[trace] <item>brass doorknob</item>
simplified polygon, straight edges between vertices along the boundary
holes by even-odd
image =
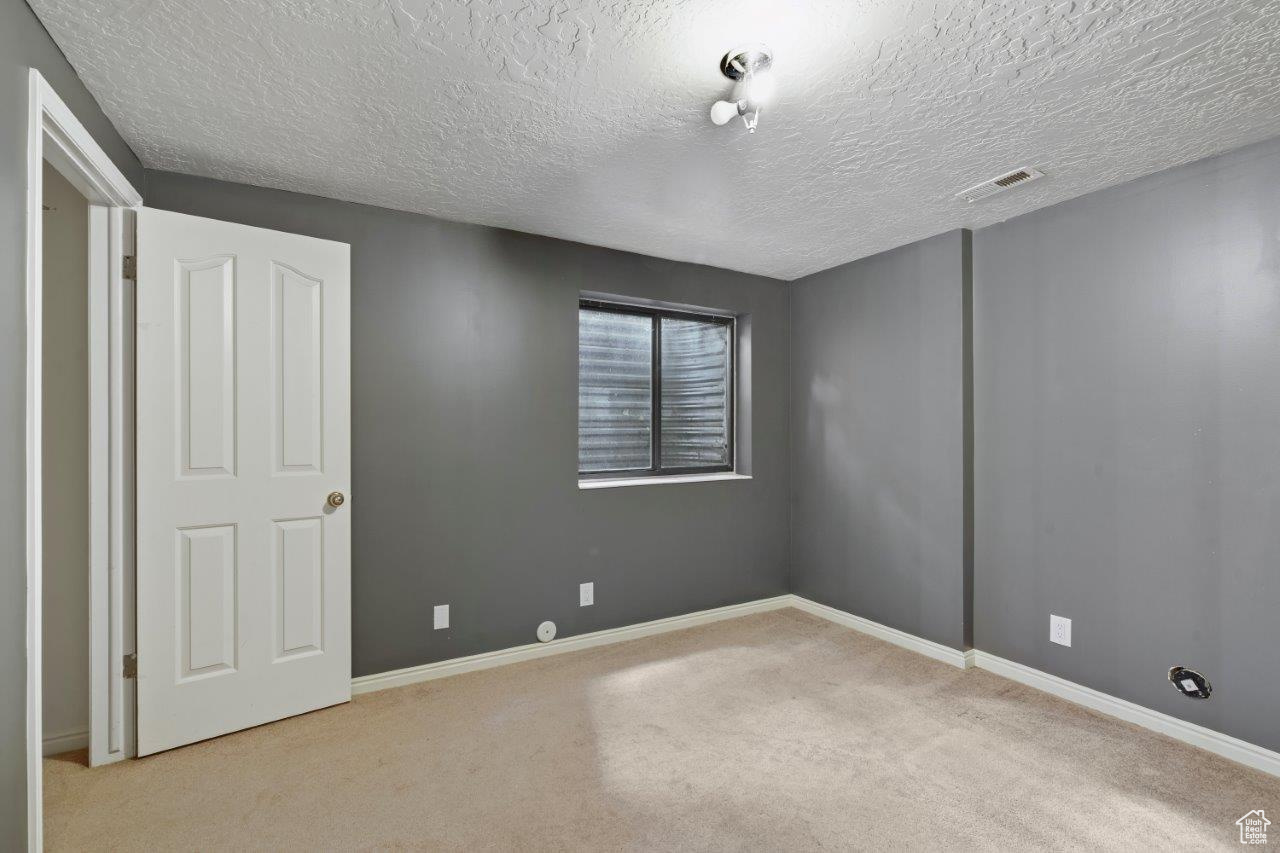
[[[328,494],[327,501],[328,505],[335,508],[341,507],[345,503],[345,498],[342,492],[335,491]]]

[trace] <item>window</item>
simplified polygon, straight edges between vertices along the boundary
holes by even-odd
[[[579,305],[579,378],[578,465],[580,477],[629,477],[733,471],[734,465],[733,430],[735,324],[733,318],[585,300]]]

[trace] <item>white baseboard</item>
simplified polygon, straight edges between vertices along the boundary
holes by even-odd
[[[793,594],[781,596],[541,643],[532,644],[355,678],[352,682],[352,695],[361,694],[648,636],[751,614],[791,607],[959,668],[976,667],[1168,736],[1261,771],[1280,777],[1280,754],[1258,746],[979,650],[961,651]],[[45,740],[45,755],[51,754],[50,744],[57,741],[57,752],[88,746],[88,733],[75,733]]]
[[[622,627],[569,637],[545,643],[537,643],[360,677],[352,678],[352,694],[356,695],[425,681],[634,639],[756,613],[792,607],[791,595],[775,597]]]
[[[981,651],[975,651],[976,666],[998,675],[1184,742],[1269,774],[1280,777],[1280,754],[1212,730],[1066,680],[1057,676]]]
[[[69,751],[88,748],[90,735],[88,730],[65,732],[61,734],[44,736],[42,754],[46,757],[63,753]]]
[[[799,596],[791,595],[794,607],[808,613],[951,665],[961,668],[970,668],[973,664],[973,651],[961,651],[846,612]]]

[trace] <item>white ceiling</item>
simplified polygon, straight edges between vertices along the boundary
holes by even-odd
[[[790,279],[961,226],[980,226],[1151,172],[1280,134],[1280,0],[985,0],[554,0],[29,0],[54,38],[146,166],[402,209]],[[730,46],[756,40],[774,48],[778,94],[753,137],[737,122],[719,129],[706,119],[709,105],[728,90],[717,61]],[[958,190],[1024,164],[1041,168],[1048,178],[973,206],[953,198]]]

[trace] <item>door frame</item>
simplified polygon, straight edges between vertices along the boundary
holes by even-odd
[[[122,619],[126,613],[126,571],[131,568],[133,544],[130,484],[132,480],[132,369],[131,305],[121,266],[131,234],[128,210],[141,206],[142,198],[35,67],[29,70],[26,231],[26,375],[25,405],[26,619],[26,727],[28,847],[35,852],[43,848],[42,606],[43,462],[42,436],[43,164],[46,160],[86,196],[90,204],[89,325],[90,440],[90,585],[91,747],[100,763],[124,758],[134,735],[123,716],[133,712],[122,688],[123,644],[133,645]]]

